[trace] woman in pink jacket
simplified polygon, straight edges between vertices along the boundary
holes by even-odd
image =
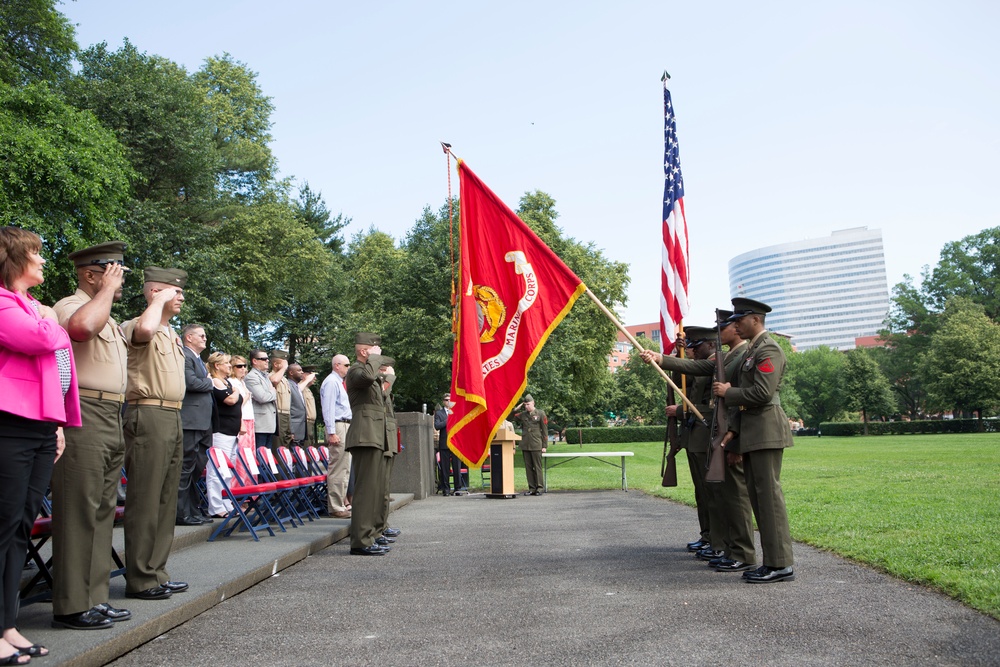
[[[54,462],[64,447],[63,426],[80,426],[79,400],[69,335],[59,325],[53,312],[28,294],[28,289],[42,283],[45,260],[40,255],[42,244],[40,237],[29,231],[11,226],[0,228],[0,456],[4,457],[0,470],[0,603],[2,607],[2,637],[0,641],[0,665],[25,665],[32,656],[48,655],[47,649],[26,639],[16,628],[20,578],[32,527],[51,477]]]

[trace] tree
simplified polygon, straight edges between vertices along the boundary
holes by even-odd
[[[929,347],[923,359],[923,376],[931,399],[939,406],[950,406],[960,411],[977,413],[981,421],[984,410],[994,409],[1000,402],[1000,326],[987,316],[984,307],[963,297],[954,297],[947,302],[939,327],[931,338]]]
[[[314,192],[306,181],[299,190],[298,197],[294,204],[297,217],[314,231],[316,237],[334,253],[339,255],[344,251],[344,241],[341,231],[350,224],[351,219],[344,217],[342,213],[333,218],[320,192]]]
[[[275,160],[268,145],[272,139],[270,131],[272,125],[270,117],[274,107],[270,97],[263,94],[256,81],[257,74],[225,52],[221,57],[207,57],[202,68],[190,78],[203,95],[216,151],[220,159],[218,184],[223,191],[238,196],[252,196],[268,186],[273,179],[276,167]]]
[[[121,146],[112,133],[103,127],[91,113],[74,109],[45,83],[15,88],[0,83],[0,185],[0,224],[12,224],[33,230],[42,237],[50,263],[46,269],[46,282],[33,293],[50,304],[75,289],[75,275],[67,253],[114,236],[114,222],[123,216],[133,174]]]
[[[800,416],[807,425],[815,428],[825,421],[829,421],[842,412],[844,405],[841,379],[845,362],[843,354],[823,345],[810,350],[789,355],[785,383],[791,384],[800,401],[802,411]]]
[[[925,272],[922,289],[925,298],[924,303],[939,312],[945,308],[945,304],[953,297],[962,297],[983,306],[985,314],[993,321],[1000,319],[1000,227],[995,227],[947,244],[942,249],[939,262],[932,272]]]
[[[587,423],[604,412],[608,406],[600,402],[607,399],[615,383],[607,369],[607,357],[617,338],[617,329],[589,299],[581,297],[562,322],[552,333],[530,372],[528,390],[532,395],[556,397],[556,401],[548,404],[547,412],[563,424]],[[625,303],[629,279],[627,264],[608,260],[592,243],[584,244],[563,236],[554,221],[558,216],[553,198],[538,190],[521,198],[517,214],[576,274],[604,304]]]
[[[15,86],[44,82],[59,84],[69,76],[71,61],[77,50],[73,25],[55,7],[55,0],[4,0],[0,6],[0,82]]]
[[[192,82],[184,68],[164,58],[141,53],[127,39],[118,51],[109,51],[106,42],[93,46],[80,53],[81,72],[68,85],[68,97],[75,106],[93,111],[105,126],[113,130],[121,143],[127,148],[130,161],[138,174],[134,193],[136,200],[155,200],[171,206],[179,206],[199,199],[204,200],[214,197],[215,175],[220,163],[203,92]]]
[[[848,409],[861,411],[864,425],[864,434],[868,436],[868,422],[870,416],[889,416],[894,410],[894,397],[888,381],[878,364],[865,349],[856,349],[847,353],[843,373],[843,391],[845,398],[845,405]]]
[[[614,401],[611,405],[616,415],[625,417],[629,423],[656,424],[665,423],[666,419],[664,409],[666,405],[667,384],[651,364],[645,363],[636,352],[631,354],[628,361],[613,375],[615,388]],[[647,350],[659,351],[659,344],[644,338],[640,341]]]

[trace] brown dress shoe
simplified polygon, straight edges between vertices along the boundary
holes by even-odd
[[[341,518],[351,518],[352,514],[350,511],[336,511],[332,513],[332,517]]]

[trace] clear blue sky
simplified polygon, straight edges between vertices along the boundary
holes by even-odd
[[[937,261],[942,244],[1000,224],[996,202],[1000,149],[1000,3],[902,1],[790,2],[523,2],[325,2],[76,0],[59,6],[76,26],[81,46],[105,41],[115,49],[126,36],[141,50],[169,58],[195,71],[207,56],[228,52],[258,73],[260,86],[275,104],[273,146],[282,173],[321,191],[330,209],[353,219],[348,236],[373,226],[401,238],[428,204],[436,210],[447,198],[446,162],[437,142],[445,140],[512,209],[526,191],[542,190],[555,198],[564,232],[629,265],[632,281],[627,308],[619,310],[627,324],[657,319],[663,145],[661,72],[670,71],[685,182],[692,264],[690,324],[709,322],[714,308],[728,302],[727,260],[761,246],[829,235],[833,230],[866,225],[884,234],[889,286]]]

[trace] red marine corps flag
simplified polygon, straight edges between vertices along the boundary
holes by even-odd
[[[453,353],[452,396],[455,403],[448,425],[448,446],[467,464],[478,468],[484,461],[496,431],[527,385],[528,371],[551,332],[563,319],[587,286],[459,159],[460,195],[460,275],[457,299],[457,329]]]

